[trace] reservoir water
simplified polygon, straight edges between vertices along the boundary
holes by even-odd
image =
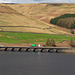
[[[4,52],[0,51],[0,75],[75,75],[75,54],[59,53],[49,53],[33,52]]]

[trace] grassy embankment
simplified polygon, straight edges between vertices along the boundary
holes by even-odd
[[[45,43],[48,38],[51,39],[55,39],[56,42],[61,42],[65,40],[70,41],[71,39],[71,37],[69,36],[57,35],[43,34],[27,33],[20,33],[6,32],[0,32],[0,42],[3,43],[41,43],[42,42],[43,43],[44,41]],[[75,41],[75,37],[72,37],[74,41]]]

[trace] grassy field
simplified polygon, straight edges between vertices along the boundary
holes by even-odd
[[[43,43],[44,41],[45,43],[48,38],[51,39],[55,39],[56,42],[61,42],[65,40],[70,41],[71,39],[71,37],[69,36],[57,35],[43,34],[27,33],[20,33],[6,32],[0,32],[0,42],[3,43],[41,43],[42,42]],[[72,38],[75,42],[75,37],[73,37]]]

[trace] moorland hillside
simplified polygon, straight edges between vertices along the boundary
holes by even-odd
[[[39,19],[45,22],[49,23],[50,19],[57,17],[66,13],[73,14],[75,14],[75,4],[71,4],[57,3],[46,3],[42,4],[38,3],[36,4],[15,4],[11,5],[11,3],[9,6],[14,9],[23,14],[26,15]]]
[[[57,29],[59,30],[62,29],[60,30],[67,32],[71,32],[67,29],[65,27],[64,29],[62,25],[62,27],[52,24],[50,24],[50,20],[56,17],[58,17],[64,14],[75,14],[75,9],[74,11],[75,7],[75,4],[71,4],[57,3],[40,3],[42,4],[38,3],[36,4],[12,4],[14,5],[9,4],[8,6],[9,6],[18,12],[24,15],[26,15],[32,18],[37,19],[44,22],[49,24],[53,26]],[[67,19],[66,18],[66,20],[67,20]],[[53,31],[54,31],[54,30],[53,29]]]
[[[14,4],[8,5],[10,4],[0,4],[0,31],[4,31],[19,32],[27,32],[40,33],[55,34],[71,34],[69,32],[63,31],[59,29],[58,29],[54,26],[51,24],[49,24],[40,20],[34,18],[27,15],[28,14],[24,15],[25,14],[21,13],[16,9],[13,8],[14,6],[15,5],[15,8],[16,8],[18,4]],[[29,10],[27,5],[27,7],[25,5],[23,9],[20,8],[22,7],[19,3],[20,7],[18,9],[21,9],[20,12],[21,10],[22,12],[26,8],[25,7],[28,9],[27,12]],[[37,7],[33,6],[34,10],[35,10],[35,8]],[[26,5],[28,4],[24,4]],[[38,11],[37,13],[39,13]]]

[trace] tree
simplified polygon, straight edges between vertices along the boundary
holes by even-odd
[[[55,46],[54,47],[56,46],[55,41],[54,39],[51,39],[51,46]]]
[[[50,46],[50,44],[51,44],[49,39],[47,39],[45,46]]]
[[[55,48],[56,44],[55,46],[55,40],[53,39],[49,40],[48,38],[45,44],[45,46],[51,47],[54,46]]]
[[[69,31],[73,34],[74,34],[74,30],[72,29]]]

